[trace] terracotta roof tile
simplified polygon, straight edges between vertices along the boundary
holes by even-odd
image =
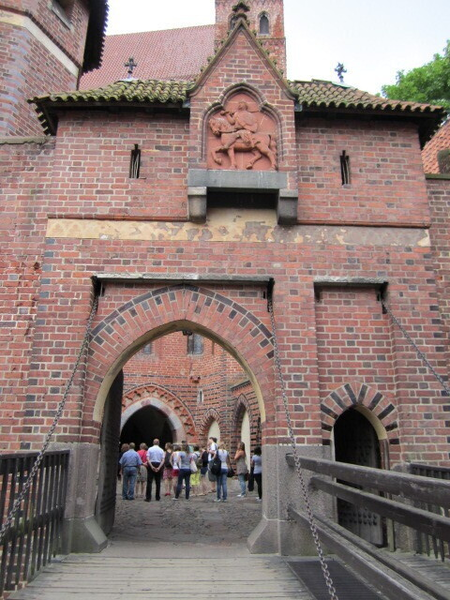
[[[189,82],[183,81],[148,80],[144,81],[133,79],[131,80],[120,80],[106,87],[89,90],[84,90],[55,93],[45,96],[33,98],[30,102],[67,103],[104,103],[125,102],[154,103],[181,102],[186,98]]]
[[[214,53],[214,37],[215,29],[214,25],[199,26],[168,30],[106,36],[104,46],[103,59],[101,67],[82,76],[80,83],[80,90],[102,87],[126,77],[128,71],[124,65],[130,57],[134,57],[137,66],[132,76],[142,80],[149,79],[172,80],[190,80],[196,77],[202,68],[207,62],[207,58]]]
[[[442,108],[437,106],[412,102],[406,102],[388,99],[376,96],[352,87],[326,81],[316,80],[310,81],[293,81],[289,84],[299,96],[299,102],[306,107],[313,108],[331,108],[360,109],[380,111],[394,111],[424,113],[442,113]]]
[[[153,80],[144,81],[138,80],[122,80],[105,87],[91,90],[85,90],[55,93],[30,99],[29,102],[36,104],[37,113],[45,132],[54,134],[56,130],[55,121],[55,116],[59,107],[83,108],[83,106],[100,107],[117,103],[150,104],[182,104],[186,98],[188,88],[191,84],[185,81],[175,81]]]
[[[154,103],[159,104],[164,103],[181,104],[187,99],[190,89],[194,87],[194,81],[142,80],[121,80],[107,86],[95,89],[56,93],[33,98],[29,101],[36,104],[39,117],[46,131],[54,131],[52,124],[52,117],[60,106],[77,107],[81,105],[88,106],[101,106],[106,104],[125,103],[143,104]],[[351,112],[355,110],[369,110],[376,113],[391,113],[411,115],[420,113],[431,117],[433,128],[443,115],[443,110],[439,107],[423,104],[394,101],[377,97],[357,89],[329,82],[313,80],[309,82],[301,81],[289,82],[290,87],[304,108],[317,108],[345,110]]]
[[[422,153],[422,157],[425,173],[435,174],[439,174],[439,167],[437,157],[439,151],[446,149],[450,149],[450,117],[425,146]]]

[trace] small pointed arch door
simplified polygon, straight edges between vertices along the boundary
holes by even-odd
[[[381,468],[382,464],[379,439],[376,430],[366,416],[356,408],[348,410],[338,418],[334,427],[334,444],[336,461],[376,468]],[[337,503],[338,517],[339,524],[364,539],[378,546],[383,546],[385,542],[384,525],[380,516],[364,508],[353,505],[345,501],[338,499]]]

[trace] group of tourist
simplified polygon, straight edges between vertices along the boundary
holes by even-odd
[[[161,485],[164,481],[164,494],[178,501],[183,489],[187,501],[192,495],[203,496],[209,493],[216,493],[215,502],[227,501],[228,494],[227,479],[236,473],[240,486],[239,498],[245,498],[248,491],[252,491],[255,482],[258,494],[257,500],[262,501],[262,459],[260,446],[255,448],[251,461],[250,472],[247,466],[247,456],[244,442],[240,442],[234,457],[236,472],[232,467],[230,455],[223,442],[218,444],[216,437],[210,437],[204,448],[198,445],[190,446],[185,440],[179,444],[166,443],[164,451],[160,446],[158,438],[153,440],[153,444],[149,449],[145,443],[141,443],[137,452],[134,443],[122,444],[119,465],[122,476],[122,499],[133,500],[140,495],[147,503],[152,500],[153,483],[155,483],[155,500],[159,501],[161,497]]]

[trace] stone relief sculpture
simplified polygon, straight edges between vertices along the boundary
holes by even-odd
[[[255,103],[243,94],[239,94],[229,101],[227,108],[216,113],[210,117],[208,125],[213,135],[208,141],[208,168],[215,168],[219,167],[234,169],[244,168],[250,170],[259,161],[265,157],[266,161],[259,165],[259,170],[277,169],[277,157],[276,124],[267,114],[263,114],[259,109],[251,108]],[[224,161],[224,156],[228,156],[228,161]],[[244,159],[250,154],[249,160]],[[230,111],[230,107],[235,109]],[[235,153],[239,153],[238,158]]]

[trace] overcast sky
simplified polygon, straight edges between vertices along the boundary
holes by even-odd
[[[301,0],[285,0],[285,30],[287,42],[288,75],[289,79],[313,79],[338,80],[334,70],[338,62],[343,62],[348,72],[345,77],[345,83],[373,93],[379,92],[382,84],[394,83],[397,70],[409,70],[430,61],[435,53],[441,53],[450,35],[450,0],[323,0],[316,2]],[[162,2],[154,0],[109,0],[110,9],[108,33],[112,34],[175,28],[188,26],[214,23],[214,0],[166,0]]]

